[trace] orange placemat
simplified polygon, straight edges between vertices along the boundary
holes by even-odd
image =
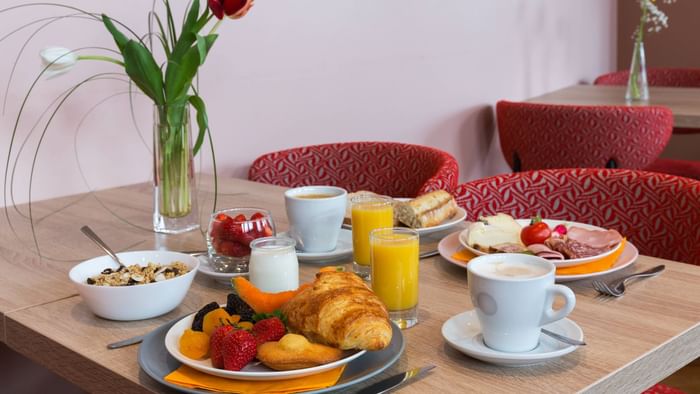
[[[344,371],[345,366],[340,367],[309,376],[282,380],[266,381],[251,381],[230,379],[211,375],[201,372],[187,366],[183,365],[163,378],[168,382],[181,386],[189,388],[204,389],[216,392],[222,392],[254,394],[261,393],[293,393],[326,388],[335,385]]]

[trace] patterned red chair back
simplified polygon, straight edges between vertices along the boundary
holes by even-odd
[[[609,161],[613,159],[617,168],[643,169],[656,160],[668,142],[673,128],[673,116],[669,108],[652,106],[587,106],[557,105],[501,101],[497,105],[497,118],[501,148],[507,162],[515,171],[526,170],[581,167],[598,168],[609,167]]]
[[[458,185],[455,193],[458,204],[468,212],[467,220],[475,220],[480,216],[503,212],[517,218],[529,218],[539,213],[545,218],[576,221],[616,229],[635,245],[643,254],[700,265],[700,181],[665,174],[619,169],[558,169],[506,174],[478,180]]]
[[[647,71],[647,79],[649,86],[672,87],[700,87],[700,68],[649,68]],[[622,86],[627,85],[629,76],[629,71],[619,71],[599,76],[594,82],[595,85],[611,85]],[[687,128],[674,128],[673,132],[678,134],[697,133],[699,129]]]
[[[700,68],[649,68],[647,71],[647,81],[650,86],[683,87],[700,87]],[[594,82],[595,85],[611,85],[622,86],[627,85],[629,76],[629,71],[618,71],[599,76]]]
[[[388,142],[347,142],[301,147],[265,154],[256,159],[250,168],[248,178],[254,181],[290,187],[309,185],[331,185],[343,187],[349,191],[367,190],[396,197],[413,197],[433,190],[442,189],[452,192],[458,183],[458,166],[454,157],[443,151],[425,146]]]

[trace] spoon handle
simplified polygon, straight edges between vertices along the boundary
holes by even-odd
[[[111,249],[89,226],[85,225],[80,230],[89,238],[93,241],[111,257],[121,266],[125,266],[119,259],[115,253]]]

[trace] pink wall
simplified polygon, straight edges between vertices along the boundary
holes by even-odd
[[[460,162],[461,182],[507,171],[497,143],[493,106],[498,99],[520,100],[582,81],[591,81],[595,76],[614,69],[616,50],[616,6],[611,1],[507,0],[492,2],[445,0],[429,4],[424,1],[406,0],[258,1],[249,15],[240,21],[227,21],[201,75],[201,91],[208,104],[220,174],[244,178],[253,159],[264,152],[306,144],[358,140],[391,140],[435,146],[454,154]],[[45,139],[36,165],[33,200],[149,180],[151,176],[150,160],[151,104],[139,98],[137,111],[141,137],[128,119],[128,103],[124,94],[97,108],[83,123],[76,136],[76,126],[91,106],[111,94],[125,91],[124,82],[103,81],[79,92],[59,113]],[[1,120],[0,148],[5,155],[9,142],[9,132],[24,93],[39,69],[38,52],[45,45],[114,47],[100,24],[66,19],[41,32],[27,48],[12,85],[6,114]],[[70,74],[40,83],[40,88],[32,98],[20,129],[21,141],[45,106],[71,84],[96,72],[117,71],[112,65],[83,62]],[[97,9],[95,1],[73,0],[71,4],[106,12],[144,32],[148,2],[141,0],[111,1]],[[16,171],[15,200],[27,200],[27,179],[37,136],[31,136]],[[5,33],[23,21],[57,13],[44,9],[0,14],[0,25]],[[14,37],[0,44],[4,59],[0,64],[0,88],[6,83],[14,55],[22,42]],[[208,155],[203,156],[203,171],[210,171]],[[3,7],[23,1],[3,1]]]

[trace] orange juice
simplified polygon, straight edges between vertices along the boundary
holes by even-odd
[[[374,229],[383,228],[389,228],[393,227],[393,207],[390,201],[383,199],[368,199],[357,202],[354,202],[352,206],[352,232],[354,261],[359,265],[366,266],[370,265],[369,233]]]
[[[379,234],[373,233],[371,241],[371,279],[372,289],[375,293],[384,303],[390,312],[410,309],[415,307],[418,302],[419,240],[417,234],[403,233],[397,231],[383,230]]]

